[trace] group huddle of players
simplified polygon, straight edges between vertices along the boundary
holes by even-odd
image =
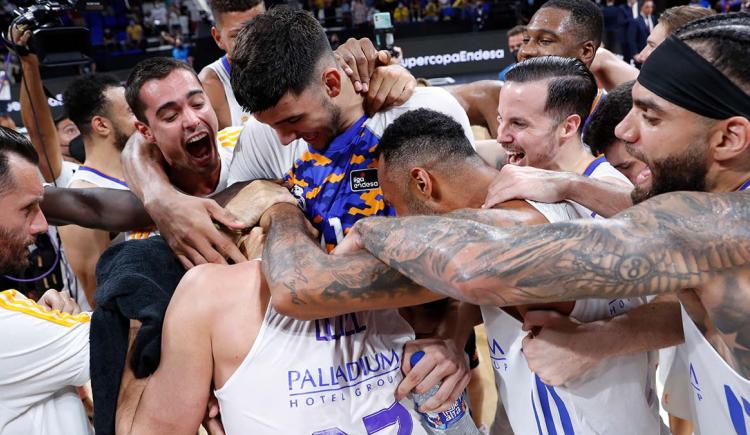
[[[447,89],[417,86],[410,73],[365,41],[350,41],[334,53],[319,22],[305,12],[226,0],[213,2],[216,42],[229,53],[199,73],[174,59],[153,58],[138,63],[123,86],[93,77],[66,92],[66,105],[99,94],[101,114],[76,118],[86,146],[86,161],[57,188],[47,188],[41,206],[49,222],[82,226],[60,228],[65,252],[96,310],[90,325],[96,430],[102,433],[194,433],[201,423],[212,433],[295,434],[434,434],[419,413],[449,410],[471,382],[466,355],[475,324],[484,324],[500,403],[491,434],[668,434],[659,414],[655,367],[666,373],[664,409],[703,434],[746,433],[750,391],[746,360],[750,287],[749,204],[744,190],[750,185],[750,71],[744,61],[750,54],[750,15],[707,16],[662,29],[663,38],[638,70],[598,53],[603,17],[590,0],[550,0],[531,18],[517,62],[501,83],[480,83]],[[125,321],[138,331],[126,360],[110,366],[93,358],[107,331]],[[168,291],[163,307],[138,290],[156,282]],[[126,233],[127,241],[100,257],[111,241],[103,230]],[[418,409],[408,394],[426,392],[439,383],[439,390]],[[60,181],[66,169],[48,161],[45,177]],[[496,130],[496,139],[478,140],[472,127]],[[156,364],[143,371],[150,354],[156,336]],[[88,315],[75,314],[70,325],[89,324]],[[411,356],[420,350],[425,356],[412,367]],[[75,340],[89,340],[87,325]],[[134,274],[124,278],[111,263]]]

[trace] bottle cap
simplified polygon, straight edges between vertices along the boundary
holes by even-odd
[[[418,351],[413,354],[412,355],[410,359],[411,366],[414,367],[422,358],[425,354],[423,351]]]

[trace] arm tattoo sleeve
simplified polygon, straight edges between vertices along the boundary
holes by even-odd
[[[309,235],[302,214],[289,207],[290,213],[275,213],[268,229],[264,251],[264,269],[272,295],[274,307],[284,314],[303,319],[326,317],[364,310],[390,308],[420,304],[442,298],[428,290],[415,284],[365,251],[341,256],[326,254]]]
[[[585,297],[624,297],[665,292],[704,285],[720,274],[733,273],[750,265],[750,200],[748,193],[718,194],[674,193],[654,198],[605,221],[586,220],[520,228],[496,228],[471,221],[441,217],[369,218],[358,223],[366,249],[384,262],[418,283],[436,292],[477,304],[509,305],[569,300]]]

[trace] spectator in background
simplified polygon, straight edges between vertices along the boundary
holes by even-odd
[[[688,23],[707,16],[715,14],[713,10],[700,7],[687,5],[688,6],[678,6],[670,8],[663,12],[659,19],[658,23],[648,37],[645,47],[635,57],[636,62],[642,64],[650,55],[652,51],[677,29]]]
[[[522,25],[518,25],[507,31],[507,44],[511,62],[508,66],[499,73],[499,79],[503,81],[505,80],[505,75],[510,68],[517,62],[518,53],[523,45],[524,37],[526,30],[526,26]]]
[[[472,22],[472,28],[474,32],[481,31],[484,27],[490,13],[490,5],[482,0],[477,0],[475,5],[468,1],[466,7],[469,12],[469,17]]]
[[[620,7],[625,18],[624,31],[620,35],[620,41],[623,58],[629,64],[637,52],[638,53],[642,47],[638,48],[632,46],[632,42],[629,37],[631,31],[631,27],[635,26],[639,17],[640,9],[640,4],[639,0],[627,0],[627,4],[621,4]]]
[[[435,0],[429,0],[424,10],[424,21],[429,22],[437,22],[439,18],[439,8]]]
[[[159,2],[154,5],[150,12],[150,21],[154,28],[158,31],[166,31],[168,27],[168,15],[166,7],[163,2]]]
[[[603,44],[606,48],[613,52],[623,54],[623,36],[626,32],[628,20],[627,11],[620,6],[616,5],[615,0],[606,0],[605,4],[601,6],[604,22],[604,28],[605,30]]]
[[[393,16],[394,22],[401,24],[408,23],[410,20],[410,15],[409,10],[402,1],[400,1],[394,11]]]
[[[76,159],[72,156],[69,148],[71,141],[72,141],[80,136],[80,131],[73,121],[66,115],[62,115],[55,119],[54,122],[58,133],[60,149],[63,157],[66,161],[75,161]]]
[[[363,0],[353,0],[351,8],[353,26],[356,28],[362,28],[368,26],[368,7],[364,4]]]
[[[182,37],[178,35],[174,40],[174,46],[172,50],[172,54],[173,58],[189,65],[192,67],[193,65],[193,57],[189,55],[189,47],[183,42]]]
[[[169,9],[168,20],[168,26],[170,34],[177,35],[182,34],[182,30],[180,24],[180,16],[178,8],[176,4],[172,4]]]
[[[131,18],[127,27],[126,28],[127,43],[129,48],[142,48],[143,42],[144,42],[143,35],[143,27],[137,22],[135,18]]]
[[[633,51],[633,58],[646,46],[648,37],[656,25],[656,21],[652,14],[653,12],[653,1],[647,0],[641,5],[639,16],[636,19],[631,21],[628,27],[627,36],[629,41],[628,44]]]
[[[111,52],[117,50],[117,43],[112,32],[111,28],[107,27],[104,30],[104,35],[103,44],[106,50]]]

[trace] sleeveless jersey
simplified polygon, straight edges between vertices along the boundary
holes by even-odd
[[[230,433],[324,435],[359,434],[426,434],[410,401],[394,402],[393,394],[401,378],[400,369],[403,345],[414,338],[412,327],[394,310],[380,310],[355,313],[314,321],[300,321],[279,315],[269,304],[264,322],[252,348],[240,367],[216,394],[220,402],[225,429]],[[298,200],[307,217],[321,233],[321,242],[326,249],[332,250],[352,225],[361,217],[393,214],[393,210],[385,204],[377,176],[375,153],[382,132],[399,114],[416,107],[443,104],[443,110],[462,123],[471,140],[468,118],[456,101],[443,90],[418,91],[405,105],[369,117],[363,116],[331,142],[325,151],[308,150],[294,163],[286,178],[293,186],[292,192]],[[239,179],[244,179],[253,168],[243,156],[235,156],[233,166],[240,162]],[[280,146],[277,136],[264,135],[266,147]],[[258,124],[248,124],[248,128],[258,128]],[[252,395],[247,392],[256,390],[260,393]]]
[[[604,177],[617,179],[623,181],[628,186],[632,186],[632,183],[619,171],[615,168],[606,160],[604,156],[600,156],[591,162],[582,175],[587,177],[596,178],[602,178]],[[580,218],[589,218],[604,219],[601,216],[589,209],[573,201],[568,201],[576,210]]]
[[[209,68],[216,74],[222,84],[231,116],[232,126],[241,126],[253,115],[245,112],[237,101],[231,86],[230,79],[231,66],[226,55],[223,56],[207,66]]]
[[[127,183],[125,181],[101,172],[94,168],[81,164],[75,174],[71,177],[69,182],[66,187],[70,187],[74,181],[85,181],[98,187],[122,190],[129,190]],[[143,239],[159,234],[155,231],[151,231],[146,229],[141,231],[129,231],[124,233],[126,240]]]
[[[677,355],[687,366],[689,377],[690,403],[695,433],[699,435],[716,434],[745,435],[749,433],[750,425],[750,380],[743,377],[730,367],[707,340],[683,308],[682,319],[685,342],[678,347]],[[742,191],[750,190],[750,178],[737,190]]]
[[[400,369],[403,345],[415,335],[403,333],[411,329],[395,310],[361,312],[315,321],[299,321],[276,313],[269,302],[264,321],[253,346],[240,366],[223,387],[215,392],[220,405],[224,427],[228,435],[249,433],[260,435],[287,434],[291,435],[392,434],[396,435],[425,434],[411,401],[394,402],[393,394],[402,377]]]
[[[521,329],[522,323],[498,307],[484,305],[481,309],[486,329],[491,361],[495,373],[498,392],[515,435],[590,434],[658,434],[660,430],[657,399],[654,386],[655,354],[644,353],[607,359],[596,366],[581,378],[563,387],[554,387],[544,384],[540,378],[530,370],[522,352],[522,341],[528,334]],[[589,322],[619,315],[645,302],[645,298],[616,299],[610,300],[590,298],[577,300],[570,316],[582,322]],[[589,210],[571,201],[555,204],[546,204],[527,201],[551,222],[565,221],[582,217],[592,217]],[[592,163],[583,175],[597,177],[601,174],[610,175],[608,167],[615,171],[602,157]]]

